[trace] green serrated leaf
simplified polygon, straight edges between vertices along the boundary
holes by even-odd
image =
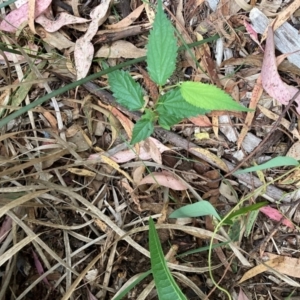
[[[169,115],[175,116],[179,118],[186,118],[199,115],[204,115],[204,114],[209,112],[209,110],[206,110],[202,108],[192,105],[185,101],[181,94],[180,88],[176,88],[172,90],[167,92],[166,94],[162,95],[157,103],[156,108],[157,112],[162,115],[168,114]]]
[[[108,75],[108,79],[110,87],[117,102],[121,105],[132,111],[138,110],[142,108],[144,104],[143,93],[141,86],[133,80],[129,73],[121,70],[116,70]]]
[[[182,96],[179,88],[177,88],[172,90],[161,96],[156,106],[156,110],[159,115],[158,121],[160,126],[168,130],[170,129],[170,127],[176,124],[184,118],[192,117],[193,116],[202,115],[209,112],[209,111],[195,106],[190,104],[184,100]]]
[[[134,126],[132,135],[132,139],[130,143],[132,145],[144,140],[152,134],[154,130],[154,127],[153,120],[144,115],[141,118]]]
[[[166,263],[159,239],[153,220],[150,217],[149,222],[149,243],[151,264],[152,272],[159,299],[160,300],[185,300],[187,299],[178,286],[175,281]]]
[[[182,118],[170,115],[159,114],[158,122],[161,127],[167,130],[170,130],[171,126],[172,126],[179,123],[182,119]]]
[[[171,23],[166,16],[163,11],[162,5],[162,1],[158,0],[157,13],[153,24],[153,28],[150,32],[149,39],[147,47],[147,60],[146,58],[148,72],[152,80],[161,86],[165,84],[167,80],[173,73],[175,69],[177,53],[178,48],[176,39],[174,33],[174,29]]]
[[[285,157],[279,156],[270,160],[265,163],[255,166],[251,167],[241,170],[234,172],[235,175],[242,174],[250,172],[258,171],[259,170],[263,170],[276,167],[287,166],[298,166],[299,164],[299,162],[295,159],[291,157]]]
[[[198,202],[184,206],[176,210],[170,214],[169,218],[177,218],[192,217],[196,217],[208,215],[212,215],[218,219],[218,220],[222,220],[218,214],[215,209],[208,201],[203,200]]]
[[[219,110],[240,111],[253,111],[239,104],[235,101],[227,94],[222,90],[212,85],[196,82],[187,82],[183,82],[180,87],[181,93],[184,99],[191,104],[204,109],[211,110]]]

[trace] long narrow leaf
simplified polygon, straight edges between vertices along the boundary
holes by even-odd
[[[221,219],[214,207],[207,201],[203,200],[192,204],[186,205],[176,210],[170,214],[169,218],[177,218],[194,217],[198,217],[208,215],[212,215],[218,219],[218,220],[222,220]]]
[[[295,159],[291,157],[285,157],[279,156],[270,160],[265,163],[255,166],[247,168],[243,170],[239,170],[234,173],[235,175],[242,174],[250,172],[258,171],[259,170],[263,170],[276,167],[287,166],[298,166],[299,164],[299,162]]]
[[[158,236],[153,220],[150,217],[149,222],[149,241],[150,255],[152,271],[157,291],[160,300],[185,300],[187,299],[179,288],[171,274],[171,273],[167,266]]]
[[[126,284],[126,282],[124,286],[122,286],[122,287],[119,291],[112,299],[113,300],[120,300],[124,297],[125,297],[127,293],[139,283],[145,278],[152,273],[152,270],[148,270],[148,271],[143,273],[140,275],[123,289],[123,288]]]

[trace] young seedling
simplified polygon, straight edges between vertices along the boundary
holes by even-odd
[[[160,96],[151,109],[146,108],[141,118],[135,125],[133,130],[131,144],[137,143],[149,137],[154,132],[154,126],[157,122],[163,128],[168,129],[180,121],[185,118],[202,115],[212,110],[249,111],[247,108],[237,103],[227,94],[222,90],[212,85],[189,81],[181,83],[177,83],[171,90],[169,86],[167,91],[163,88],[175,70],[178,50],[174,27],[163,11],[162,2],[163,1],[159,0],[156,15],[150,35],[147,47],[147,69],[150,77],[157,85],[160,92]],[[108,75],[110,87],[117,102],[131,111],[141,110],[145,104],[143,90],[139,84],[133,80],[128,72],[117,70]]]

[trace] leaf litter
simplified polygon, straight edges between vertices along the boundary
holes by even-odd
[[[47,297],[62,299],[111,299],[138,274],[151,268],[146,225],[150,216],[160,224],[158,232],[164,253],[168,253],[172,244],[179,255],[186,253],[184,261],[179,258],[168,266],[180,274],[175,278],[183,294],[198,298],[224,299],[210,282],[211,276],[234,297],[241,299],[267,298],[269,292],[277,297],[299,296],[298,244],[299,240],[299,167],[295,161],[293,170],[284,160],[262,171],[262,166],[273,158],[291,157],[299,161],[299,96],[286,114],[282,115],[283,109],[297,92],[299,70],[286,61],[277,66],[273,28],[269,26],[265,45],[256,35],[247,18],[251,7],[239,0],[240,11],[234,1],[222,2],[212,12],[203,1],[170,3],[168,15],[186,43],[220,35],[221,65],[216,64],[217,56],[214,40],[179,54],[175,67],[158,79],[162,85],[175,68],[168,85],[188,80],[222,86],[225,92],[215,97],[226,102],[228,93],[245,107],[244,112],[235,113],[220,111],[209,112],[213,107],[207,102],[205,115],[191,117],[175,124],[162,117],[159,123],[172,131],[155,128],[152,136],[133,147],[129,145],[134,125],[140,116],[129,109],[150,109],[157,96],[144,100],[149,91],[155,72],[139,61],[121,70],[130,75],[129,79],[143,84],[143,90],[112,91],[121,95],[125,92],[139,100],[133,108],[125,102],[122,108],[113,101],[106,74],[93,82],[93,93],[80,86],[60,94],[55,108],[46,102],[7,124],[0,137],[1,182],[0,207],[0,300],[13,295],[20,299]],[[118,4],[108,1],[98,4],[88,1],[81,5],[74,1],[36,1],[17,6],[3,6],[1,26],[3,44],[0,99],[2,118],[45,94],[44,79],[50,86],[46,93],[57,90],[69,83],[101,70],[100,59],[115,67],[129,58],[141,58],[147,53],[146,42],[149,37],[149,24],[153,23],[155,7],[131,1],[128,14],[122,13],[125,3]],[[266,6],[265,2],[252,9],[261,8],[269,17],[270,24],[278,12],[274,29],[288,22],[296,27],[298,0],[288,6]],[[230,224],[223,225],[214,237],[212,232],[216,227],[210,216],[215,213],[223,219],[232,210],[244,209],[244,213],[232,219]],[[170,220],[169,215],[183,207],[198,207],[191,212],[193,218]],[[258,210],[255,221],[250,222],[253,212],[246,209],[264,197],[270,204]],[[207,247],[212,237],[222,242],[230,241],[229,246],[223,245],[210,256]],[[144,292],[144,284],[137,284],[125,297],[135,299]],[[163,104],[162,112],[183,108],[173,98]],[[252,167],[252,173],[230,173],[242,162],[242,168]],[[224,51],[235,49],[237,54],[228,60],[223,59]],[[237,258],[238,273],[230,260],[232,254]],[[164,63],[149,57],[164,70]],[[173,56],[178,47],[174,44],[169,56]],[[142,283],[149,284],[152,277],[146,277]],[[205,12],[205,17],[196,13],[200,8]],[[264,138],[273,130],[273,134],[264,143]],[[266,250],[262,258],[258,248]],[[233,234],[235,229],[239,232],[237,240]],[[251,237],[243,235],[244,227]],[[192,285],[205,288],[201,292]],[[258,145],[250,150],[249,145]]]

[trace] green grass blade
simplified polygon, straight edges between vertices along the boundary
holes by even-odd
[[[123,286],[121,289],[122,290],[121,293],[115,294],[117,295],[113,297],[112,300],[121,300],[124,296],[125,298],[126,294],[138,284],[145,278],[152,273],[152,270],[147,270],[149,271],[145,272],[142,274],[132,282],[123,290],[122,291]]]
[[[150,217],[149,222],[149,241],[150,255],[152,271],[157,291],[159,300],[187,300],[187,299],[178,286],[172,276],[170,271],[167,266],[158,236],[153,220]]]
[[[258,171],[259,170],[263,170],[276,167],[287,166],[298,166],[299,164],[299,162],[295,159],[291,157],[285,157],[279,156],[270,160],[265,163],[255,166],[251,167],[241,170],[239,170],[234,173],[235,175],[242,174],[250,172]]]
[[[15,0],[9,0],[5,2],[0,4],[0,9],[4,8],[4,7],[8,6],[13,3],[17,1]]]

